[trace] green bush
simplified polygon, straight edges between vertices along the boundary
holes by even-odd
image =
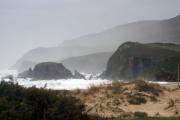
[[[0,120],[85,120],[87,119],[85,114],[84,113],[84,106],[80,101],[73,97],[65,95],[60,95],[58,92],[50,90],[41,89],[33,88],[35,87],[29,88],[24,88],[16,84],[14,84],[10,82],[6,82],[2,81],[1,83],[0,81]]]
[[[80,103],[80,101],[76,99],[75,99],[72,97],[64,97],[61,99],[58,100],[60,101],[55,101],[57,102],[53,104],[48,110],[48,120],[82,120],[86,118],[86,116],[81,112],[84,111],[84,105]]]

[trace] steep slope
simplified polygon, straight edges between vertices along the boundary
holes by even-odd
[[[107,66],[106,70],[101,76],[105,78],[112,79],[132,79],[142,77],[148,79],[166,80],[171,81],[169,80],[175,81],[176,79],[177,64],[180,63],[180,52],[178,52],[180,48],[180,45],[178,49],[177,46],[179,46],[175,44],[173,48],[173,44],[164,44],[166,43],[160,44],[161,43],[155,44],[144,44],[133,42],[127,42],[123,44],[122,44],[112,56],[109,60]],[[167,47],[167,46],[171,46],[172,47]]]
[[[83,56],[73,57],[63,60],[60,62],[62,63],[69,69],[72,71],[77,70],[80,72],[90,73],[94,74],[101,73],[105,70],[106,66],[106,64],[108,60],[113,53],[111,52],[106,52],[104,53],[99,53],[87,55]]]
[[[154,42],[180,42],[180,33],[179,35],[180,27],[180,16],[171,19],[165,20],[161,20],[141,21],[118,26],[99,33],[87,35],[71,40],[67,40],[63,42],[63,43],[56,47],[48,48],[41,48],[35,49],[30,51],[17,61],[17,63],[11,68],[18,68],[24,60],[25,61],[37,62],[50,61],[55,61],[65,59],[69,57],[72,57],[85,55],[94,53],[103,52],[115,51],[116,48],[122,43],[126,41],[147,42],[145,43]]]

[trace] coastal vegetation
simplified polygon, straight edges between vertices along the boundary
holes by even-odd
[[[60,119],[67,120],[179,120],[179,103],[178,98],[170,99],[167,98],[167,104],[162,105],[163,110],[158,108],[155,108],[160,112],[154,111],[153,107],[151,111],[148,111],[148,104],[150,108],[154,104],[159,106],[165,94],[172,92],[172,96],[179,92],[179,89],[174,89],[170,90],[162,86],[156,84],[150,83],[140,80],[126,82],[118,82],[116,81],[109,84],[97,86],[93,86],[86,90],[80,90],[80,89],[72,91],[64,90],[50,90],[42,88],[34,88],[36,87],[25,88],[19,85],[11,82],[0,81],[0,119],[3,120],[62,120]],[[144,111],[138,111],[142,109],[143,107]],[[161,114],[166,112],[166,110],[168,114]],[[126,111],[127,107],[130,111]],[[152,112],[154,112],[152,116]],[[173,116],[175,117],[168,117]]]

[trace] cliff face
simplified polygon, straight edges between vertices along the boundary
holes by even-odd
[[[141,78],[160,80],[175,80],[177,65],[180,61],[180,54],[179,49],[180,51],[180,45],[162,43],[164,44],[157,43],[159,44],[144,44],[133,42],[127,42],[123,44],[122,44],[112,56],[109,60],[107,64],[107,68],[101,76],[101,77],[109,79],[135,79],[143,77]],[[167,46],[170,44],[171,48]],[[162,77],[165,76],[167,77]]]

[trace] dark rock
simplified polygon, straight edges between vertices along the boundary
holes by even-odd
[[[33,71],[33,78],[36,79],[41,79],[39,80],[44,79],[65,79],[72,78],[73,76],[71,72],[72,71],[70,71],[63,66],[64,65],[60,63],[48,62],[44,62],[46,63],[41,63],[36,65]]]
[[[1,78],[2,79],[8,79],[12,81],[14,80],[14,76],[12,75],[8,75]]]
[[[73,76],[71,72],[72,71],[70,71],[63,66],[63,64],[59,63],[49,62],[45,62],[43,63],[37,64],[33,70],[31,69],[28,70],[19,74],[18,77],[21,78],[29,78],[27,77],[37,80],[43,80],[58,79],[65,79],[72,78]]]
[[[33,76],[33,72],[31,68],[28,69],[30,70],[27,70],[18,74],[18,78],[32,78]]]
[[[33,70],[34,66],[38,63],[36,63],[29,61],[23,61],[19,67],[18,69],[17,67],[17,69],[19,73],[27,70],[30,68],[32,68]]]
[[[89,75],[91,76],[87,79],[92,80],[93,79],[93,75]]]
[[[156,80],[159,81],[164,81],[173,82],[177,81],[177,74],[173,73],[165,72],[163,71],[159,73],[156,75]]]
[[[74,72],[74,78],[79,79],[86,79],[85,76],[80,73],[76,70]]]

